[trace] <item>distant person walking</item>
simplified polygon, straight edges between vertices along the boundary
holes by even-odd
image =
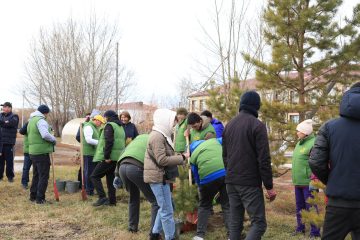
[[[313,197],[309,187],[311,179],[311,172],[308,160],[315,141],[315,136],[313,133],[313,123],[311,119],[307,119],[297,125],[296,129],[297,131],[297,135],[299,140],[293,152],[292,163],[292,181],[294,185],[295,189],[296,210],[297,226],[293,235],[305,235],[305,225],[302,221],[301,210],[309,210],[311,206],[308,202],[308,199]],[[320,229],[315,226],[316,225],[311,224],[310,239],[320,237]]]
[[[326,210],[322,239],[327,240],[344,239],[348,233],[352,232],[353,239],[360,239],[360,81],[351,87],[351,89],[344,93],[340,105],[340,117],[331,120],[323,124],[320,128],[309,160],[310,168],[320,181],[326,185],[326,194],[328,197],[328,203]]]
[[[12,114],[12,105],[10,102],[6,102],[3,104],[1,104],[2,108],[2,111],[0,115],[0,125],[2,137],[2,150],[0,158],[0,182],[3,178],[5,166],[6,161],[6,175],[9,182],[13,182],[15,177],[14,170],[14,146],[16,142],[16,137],[19,120],[18,114]]]
[[[46,203],[45,195],[48,184],[49,175],[50,167],[51,163],[49,154],[54,153],[54,146],[56,143],[56,139],[50,132],[50,128],[46,120],[50,110],[47,105],[40,105],[37,110],[30,115],[30,119],[28,124],[27,131],[29,143],[29,151],[30,159],[33,165],[33,176],[30,191],[30,201],[36,201],[37,204],[42,204]]]
[[[229,227],[231,240],[239,240],[243,229],[244,211],[246,210],[250,218],[251,226],[246,238],[248,240],[254,240],[261,239],[267,228],[264,199],[262,184],[264,184],[267,192],[267,196],[270,200],[274,200],[276,196],[273,186],[271,163],[266,125],[257,119],[260,106],[260,96],[254,91],[247,91],[241,97],[239,114],[231,120],[226,126],[223,133],[223,158],[226,171],[225,181],[230,204],[230,222]]]

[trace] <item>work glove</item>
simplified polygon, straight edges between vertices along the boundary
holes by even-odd
[[[115,189],[119,189],[122,188],[123,184],[123,183],[120,177],[115,177],[113,183],[113,185]]]
[[[56,141],[55,139],[52,143],[55,147],[56,144]]]

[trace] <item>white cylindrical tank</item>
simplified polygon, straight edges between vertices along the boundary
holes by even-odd
[[[81,123],[85,122],[85,118],[78,118],[70,120],[68,123],[66,123],[62,131],[61,140],[62,143],[71,145],[80,146],[80,145],[76,140],[76,135]]]

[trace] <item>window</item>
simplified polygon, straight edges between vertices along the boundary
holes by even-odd
[[[290,115],[289,117],[290,121],[296,124],[300,123],[299,122],[299,115]]]
[[[295,92],[294,91],[290,91],[289,97],[290,99],[290,104],[294,104],[295,102]]]
[[[196,100],[192,100],[191,103],[191,111],[194,112],[196,108]]]
[[[200,111],[204,111],[206,108],[206,102],[203,98],[203,100],[200,100]]]

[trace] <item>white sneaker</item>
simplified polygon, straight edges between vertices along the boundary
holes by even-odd
[[[204,238],[197,236],[196,236],[191,239],[193,240],[204,240]]]

